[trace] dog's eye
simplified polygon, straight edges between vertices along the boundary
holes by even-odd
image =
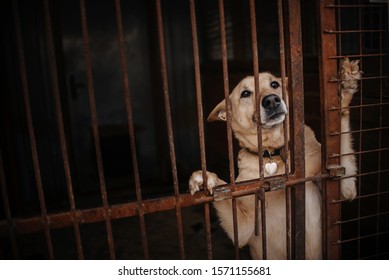
[[[274,89],[276,89],[280,87],[280,84],[278,82],[274,81],[272,82],[271,82],[270,86]]]
[[[244,90],[241,94],[241,98],[246,98],[250,96],[251,96],[252,92],[247,90]]]

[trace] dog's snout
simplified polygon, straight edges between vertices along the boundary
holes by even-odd
[[[274,94],[271,94],[263,98],[262,102],[262,106],[266,109],[271,110],[277,109],[281,104],[281,98],[278,96]]]

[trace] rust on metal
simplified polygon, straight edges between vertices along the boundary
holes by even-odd
[[[121,0],[115,0],[115,6],[117,23],[118,35],[118,39],[120,52],[121,68],[123,85],[124,93],[124,98],[126,109],[128,126],[130,138],[130,145],[134,175],[136,196],[137,197],[139,222],[142,241],[143,253],[146,259],[150,258],[149,257],[148,244],[146,231],[146,227],[144,215],[142,209],[142,203],[141,184],[140,179],[138,162],[137,155],[137,151],[135,137],[135,132],[133,118],[132,100],[131,96],[128,76],[126,52],[123,25],[121,6]]]
[[[104,213],[104,218],[106,227],[109,250],[110,258],[115,260],[115,254],[111,220],[108,212],[109,208],[106,187],[102,157],[100,140],[99,133],[97,111],[96,106],[94,86],[92,65],[89,38],[88,26],[86,12],[86,7],[85,0],[80,0],[81,23],[82,27],[82,32],[83,44],[85,56],[88,96],[89,100],[92,124],[92,129],[93,139],[95,146],[96,159],[100,189]]]
[[[19,61],[19,72],[22,85],[22,89],[24,105],[30,143],[31,149],[34,172],[37,187],[41,216],[38,223],[42,223],[44,231],[49,258],[53,260],[54,256],[52,241],[50,230],[50,222],[46,208],[45,197],[43,189],[39,159],[32,115],[29,94],[29,84],[26,69],[23,38],[21,29],[18,5],[18,1],[13,1],[13,12],[15,28],[17,49]]]
[[[165,107],[166,121],[168,133],[169,146],[170,158],[172,168],[172,172],[174,189],[176,204],[176,208],[175,206],[178,228],[178,234],[180,251],[180,255],[183,260],[185,257],[183,236],[182,217],[180,204],[179,197],[179,192],[176,157],[174,142],[173,126],[172,121],[170,101],[168,80],[167,73],[167,67],[165,45],[164,39],[163,24],[163,17],[162,12],[161,1],[157,0],[156,3],[157,15],[158,29],[158,33],[160,53],[161,72],[162,76],[164,101]]]
[[[337,76],[337,61],[329,58],[336,50],[336,37],[323,31],[325,30],[336,30],[336,20],[334,10],[326,8],[329,5],[334,5],[334,0],[324,0],[318,5],[319,23],[319,27],[321,31],[319,35],[319,58],[320,92],[322,123],[323,125],[321,141],[322,145],[322,172],[326,172],[325,167],[332,165],[340,165],[340,158],[330,158],[326,155],[333,154],[340,154],[340,137],[329,137],[331,131],[340,131],[339,111],[333,112],[329,111],[328,108],[339,106],[337,93],[338,89],[337,84],[329,82],[329,78]],[[323,257],[327,259],[338,259],[340,256],[340,246],[333,246],[334,240],[339,240],[340,236],[340,226],[334,226],[333,222],[340,219],[340,204],[334,205],[329,202],[339,199],[339,186],[340,182],[335,180],[323,180],[323,213],[327,214],[323,216]]]

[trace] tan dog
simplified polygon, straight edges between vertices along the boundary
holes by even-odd
[[[281,80],[269,73],[259,73],[259,91],[261,108],[260,120],[262,128],[262,148],[264,152],[263,160],[265,177],[285,173],[285,164],[278,152],[285,144],[283,122],[287,113],[287,103],[282,98]],[[255,102],[254,77],[247,77],[238,84],[230,95],[232,108],[231,113],[233,132],[241,147],[238,157],[239,174],[236,182],[259,178],[259,166],[257,136],[257,122],[255,116]],[[286,217],[285,190],[266,192],[267,259],[286,259]],[[306,218],[306,259],[318,259],[322,258],[321,213],[321,195],[320,188],[312,181],[305,184],[306,190]],[[252,258],[257,259],[262,258],[262,236],[254,234],[255,214],[255,195],[237,198],[238,239],[240,248],[248,243]],[[305,173],[307,177],[321,174],[321,146],[311,129],[305,125]],[[353,95],[357,90],[361,74],[359,70],[358,61],[350,61],[346,58],[342,63],[342,107],[348,107]],[[213,202],[222,226],[230,238],[234,241],[234,236],[231,199]],[[354,199],[356,195],[355,177],[341,180],[341,192],[345,199]],[[222,120],[227,120],[225,101],[221,101],[208,116],[208,121]],[[202,171],[195,171],[189,181],[191,195],[203,188],[203,182]],[[357,169],[354,157],[350,155],[341,157],[341,163],[346,169],[346,176],[356,174]],[[214,187],[227,184],[214,173],[207,172],[207,188],[211,194]],[[353,153],[351,134],[341,134],[341,154]],[[349,113],[347,108],[342,108],[341,132],[349,132]]]

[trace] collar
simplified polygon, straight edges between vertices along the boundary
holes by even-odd
[[[281,149],[274,149],[273,151],[265,150],[263,152],[263,157],[266,158],[271,158],[275,156],[280,156],[281,154]],[[251,154],[252,154],[256,156],[258,156],[258,152],[257,151],[253,151],[249,149],[246,149],[246,151],[247,151]]]

